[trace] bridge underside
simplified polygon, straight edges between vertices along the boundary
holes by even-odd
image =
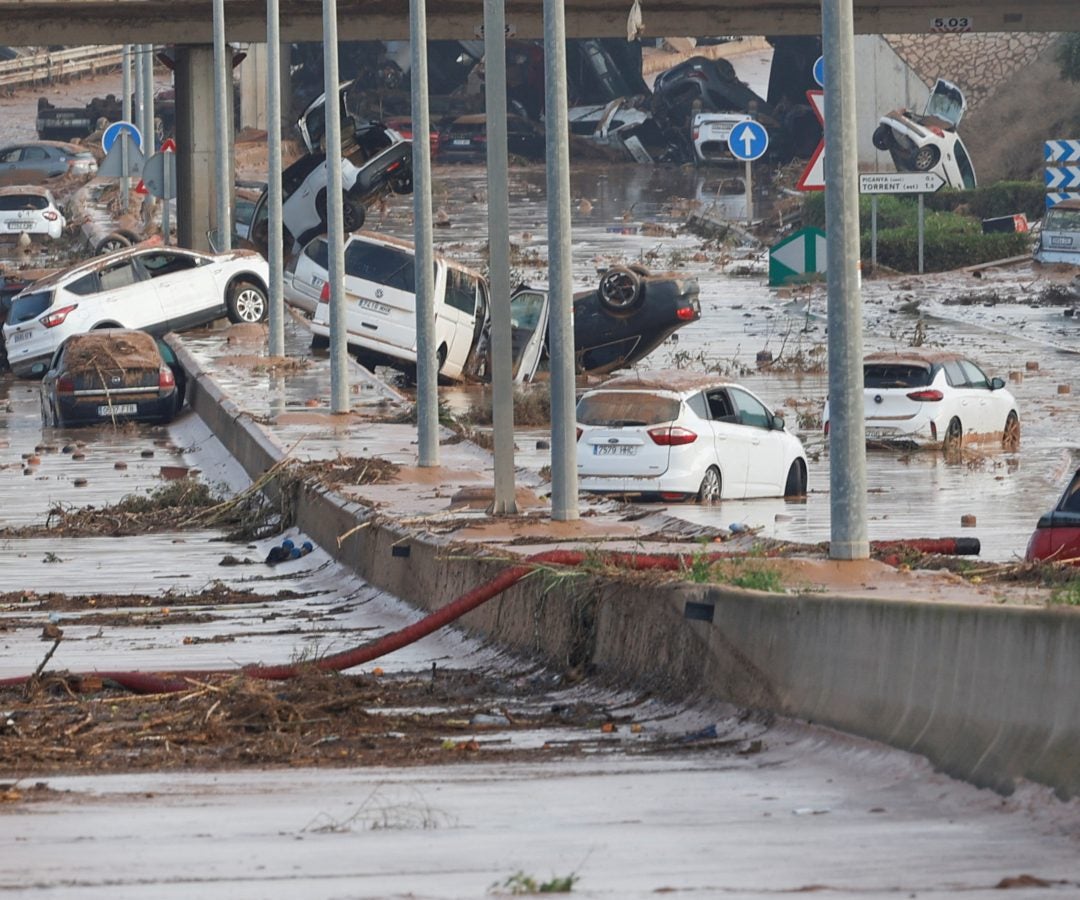
[[[151,0],[0,0],[3,41],[10,45],[154,43],[205,44],[212,43],[212,5],[210,0],[178,0],[164,4]],[[941,5],[940,0],[854,0],[856,33],[926,33],[936,16],[966,17],[972,30],[983,32],[1027,31],[1071,31],[1076,29],[1077,0],[988,0]],[[646,36],[770,34],[818,34],[821,30],[821,1],[815,0],[648,0],[642,4]],[[409,0],[338,0],[339,37],[344,40],[408,38]],[[625,35],[631,0],[566,0],[565,11],[568,36],[592,37]],[[428,38],[474,39],[483,18],[483,0],[428,0]],[[322,4],[316,0],[281,0],[281,35],[286,41],[319,41],[322,34]],[[265,2],[261,0],[225,0],[227,39],[234,41],[265,41]],[[505,18],[518,37],[542,37],[542,0],[509,4]]]

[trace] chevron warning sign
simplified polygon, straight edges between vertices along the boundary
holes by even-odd
[[[1072,188],[1080,188],[1080,166],[1062,166],[1058,167],[1045,167],[1045,182],[1047,190],[1066,190]]]
[[[1059,139],[1046,141],[1044,145],[1044,158],[1046,162],[1080,162],[1080,140]]]
[[[1048,192],[1045,196],[1045,200],[1046,208],[1049,209],[1067,200],[1075,200],[1080,201],[1080,192]]]

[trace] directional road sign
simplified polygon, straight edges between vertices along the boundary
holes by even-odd
[[[813,67],[813,75],[814,79],[819,86],[823,88],[825,87],[824,57],[819,55]]]
[[[868,194],[934,193],[945,184],[941,176],[933,172],[917,172],[915,173],[866,173],[859,176],[859,193]]]
[[[729,134],[728,141],[729,149],[735,158],[744,161],[752,161],[758,159],[766,152],[769,142],[768,131],[758,122],[750,120],[737,124]]]
[[[175,153],[163,151],[154,154],[146,161],[142,174],[142,182],[151,195],[159,198],[172,199],[176,197],[176,190]]]
[[[795,233],[771,248],[769,259],[769,284],[774,286],[801,279],[809,273],[824,273],[826,269],[826,234],[817,228],[805,228]]]
[[[1047,140],[1044,145],[1044,157],[1046,162],[1080,162],[1080,140],[1059,140]]]
[[[100,166],[97,173],[99,177],[112,177],[116,178],[137,177],[141,174],[144,162],[143,154],[131,133],[126,131],[121,131],[113,141],[110,148]]]
[[[796,185],[796,189],[805,191],[816,190],[821,190],[825,189],[824,162],[825,145],[823,136],[814,152],[806,168],[800,177]],[[822,125],[824,128],[824,91],[807,91],[806,95]]]
[[[1059,167],[1046,167],[1044,171],[1047,190],[1058,190],[1076,188],[1080,188],[1080,166],[1063,166]]]
[[[142,136],[138,128],[132,123],[125,121],[117,121],[107,127],[102,136],[101,142],[103,151],[108,154],[118,137],[122,132],[126,132],[130,134],[134,140],[135,146],[142,149]]]

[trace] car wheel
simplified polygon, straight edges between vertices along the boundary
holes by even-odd
[[[706,472],[697,493],[697,498],[700,503],[712,503],[719,502],[721,495],[722,484],[720,472],[715,466],[710,466]]]
[[[954,417],[949,423],[943,441],[943,451],[947,454],[952,454],[957,453],[962,449],[963,431],[962,424],[958,418]]]
[[[327,194],[325,189],[318,193],[315,202],[315,208],[321,224],[322,229],[325,231],[328,227],[327,208]]]
[[[238,281],[230,288],[227,300],[228,317],[232,323],[256,323],[265,320],[268,314],[268,301],[265,291],[257,285],[249,281]]]
[[[410,166],[410,168],[407,173],[390,180],[389,185],[393,193],[403,195],[413,194],[413,174]]]
[[[643,265],[637,264],[631,264],[626,268],[644,278],[651,277],[651,271]]]
[[[875,148],[880,151],[888,151],[891,145],[892,133],[892,129],[887,125],[879,125],[873,133],[872,142]]]
[[[621,266],[611,268],[601,277],[598,288],[598,293],[602,306],[612,313],[625,313],[637,307],[640,303],[643,294],[640,276],[630,269]]]
[[[1014,452],[1018,450],[1020,445],[1020,426],[1017,414],[1010,410],[1004,427],[1002,439],[1002,448],[1007,451]]]
[[[113,232],[106,236],[97,246],[95,253],[98,255],[104,255],[118,251],[131,246],[132,242],[126,235],[118,232]]]
[[[805,468],[801,460],[795,460],[790,467],[787,477],[784,493],[785,498],[792,498],[805,497],[807,490],[807,478]]]
[[[940,150],[934,146],[923,146],[918,149],[915,154],[913,160],[913,167],[918,171],[927,172],[934,167],[938,162],[940,158]]]
[[[358,203],[346,197],[343,201],[343,229],[346,235],[363,228],[366,218],[366,209],[363,204]]]

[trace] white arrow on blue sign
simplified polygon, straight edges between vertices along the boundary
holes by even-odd
[[[1066,189],[1080,186],[1080,166],[1064,166],[1060,167],[1048,167],[1044,170],[1046,189],[1051,190]]]
[[[823,88],[825,87],[825,80],[824,57],[819,55],[813,67],[813,77],[818,85]]]
[[[752,161],[758,159],[766,152],[769,142],[768,133],[764,126],[757,122],[751,120],[740,123],[729,133],[728,140],[729,149],[735,158],[746,161]]]
[[[125,121],[117,121],[108,126],[102,135],[102,149],[107,155],[122,131],[130,134],[134,140],[135,145],[140,149],[142,148],[142,136],[138,128],[132,123]]]
[[[1080,140],[1059,140],[1047,140],[1044,145],[1044,156],[1046,162],[1069,162],[1080,161]]]
[[[1045,195],[1046,208],[1048,209],[1068,200],[1073,200],[1080,201],[1080,193],[1076,192],[1050,192]]]

